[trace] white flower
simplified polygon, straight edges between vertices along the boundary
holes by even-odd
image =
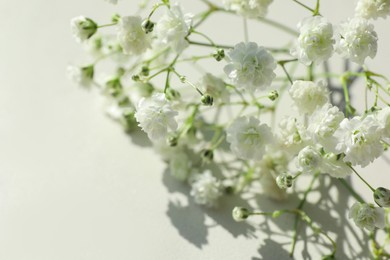
[[[333,177],[338,178],[344,178],[352,173],[352,169],[342,160],[342,157],[337,155],[333,153],[326,153],[322,158],[322,162],[320,168],[320,172],[324,174],[328,174]]]
[[[266,150],[267,145],[273,142],[273,136],[270,128],[265,124],[260,125],[260,121],[252,116],[250,117],[239,117],[230,125],[226,131],[227,135],[227,140],[230,144],[230,148],[236,156],[243,159],[247,159],[260,160],[263,156]]]
[[[76,17],[71,20],[71,27],[73,34],[74,38],[79,42],[82,42],[88,39],[95,34],[98,28],[97,24],[92,20],[83,16],[78,16],[80,17]]]
[[[290,95],[298,109],[302,113],[306,113],[310,114],[319,107],[323,106],[328,100],[328,96],[329,94],[326,85],[325,81],[320,81],[316,83],[309,81],[303,81],[299,80],[294,82],[289,91]]]
[[[252,18],[265,17],[267,13],[268,9],[268,7],[272,2],[274,0],[223,0],[224,4],[227,10],[229,10],[234,11],[243,16],[248,18]]]
[[[194,181],[191,184],[191,190],[190,194],[194,197],[195,202],[198,204],[204,205],[208,207],[212,207],[215,206],[218,199],[222,194],[222,185],[220,181],[213,176],[210,171],[206,171],[205,173],[199,174],[194,177]]]
[[[379,125],[382,134],[382,138],[386,140],[386,141],[390,141],[390,107],[386,107],[382,109],[376,114],[376,115]]]
[[[259,46],[253,42],[245,43],[241,42],[235,46],[233,50],[229,51],[228,56],[229,64],[224,67],[224,70],[227,75],[239,88],[246,89],[250,92],[253,92],[258,89],[263,90],[271,84],[276,75],[274,71],[276,68],[276,62],[272,55],[264,48]]]
[[[340,32],[341,38],[338,45],[338,50],[343,56],[360,65],[362,65],[367,57],[371,57],[372,59],[376,56],[377,50],[377,41],[378,39],[377,34],[374,30],[374,26],[365,19],[359,18],[354,18],[343,24],[342,23]]]
[[[308,138],[306,129],[304,128],[302,124],[298,122],[296,118],[292,117],[286,117],[281,120],[279,124],[280,132],[279,137],[279,141],[280,141],[282,145],[296,149],[301,149],[303,144]]]
[[[297,157],[296,163],[297,167],[301,169],[302,171],[311,173],[312,172],[317,171],[320,166],[322,162],[322,158],[320,153],[318,147],[308,146],[304,147],[299,153]]]
[[[235,207],[232,212],[232,216],[235,221],[240,222],[248,218],[250,214],[249,210],[245,208],[239,207]]]
[[[352,218],[357,226],[361,228],[365,228],[370,231],[373,231],[376,227],[381,229],[385,227],[385,223],[384,210],[381,208],[375,207],[372,205],[368,205],[370,204],[356,202],[350,209],[349,214],[349,218]]]
[[[363,167],[367,166],[371,162],[383,153],[383,147],[381,143],[381,132],[378,124],[373,115],[369,115],[364,118],[359,117],[355,117],[351,119],[345,119],[340,123],[340,127],[336,131],[334,135],[338,139],[338,143],[335,148],[336,153],[345,153],[344,161],[349,162],[353,165],[359,165]]]
[[[386,16],[390,15],[390,0],[359,0],[356,7],[355,12],[356,12],[356,16],[361,17],[368,19],[372,19],[370,18],[376,19],[380,17],[382,18],[386,18]]]
[[[298,58],[300,62],[308,66],[313,62],[316,64],[319,64],[327,60],[332,56],[333,52],[333,46],[334,42],[333,35],[333,29],[332,24],[327,21],[324,17],[319,16],[315,16],[306,18],[297,25],[300,31],[300,34],[296,43],[294,47],[290,50],[291,55]]]
[[[70,65],[67,69],[69,78],[74,82],[84,87],[88,87],[92,84],[93,80],[94,73],[94,69],[93,65],[89,66],[81,67]]]
[[[167,137],[168,131],[175,131],[177,128],[177,123],[174,117],[179,113],[174,111],[169,103],[166,99],[164,94],[160,94],[155,94],[149,99],[144,98],[140,100],[137,110],[135,114],[136,119],[143,131],[147,133],[150,140],[155,141],[160,141]]]
[[[229,102],[229,92],[228,92],[225,84],[224,81],[217,77],[216,77],[209,73],[206,73],[202,78],[200,83],[200,87],[204,94],[209,95],[213,97],[214,101],[218,99],[222,102]]]
[[[123,17],[119,20],[118,29],[118,35],[117,33],[118,40],[125,54],[133,54],[138,55],[144,53],[147,49],[151,47],[151,36],[144,32],[141,25],[142,21],[141,17],[135,16],[127,16]]]
[[[189,175],[190,174],[191,166],[191,162],[189,158],[185,152],[181,151],[182,152],[174,153],[173,155],[170,159],[169,164],[170,174],[175,178],[181,181],[185,181]]]
[[[327,103],[320,108],[315,110],[309,119],[308,133],[311,133],[312,139],[320,143],[325,149],[327,152],[329,149],[329,147],[335,146],[337,141],[335,137],[333,136],[334,132],[338,129],[340,123],[344,118],[344,114],[340,111],[339,111],[338,107],[334,106],[329,103]]]
[[[156,29],[156,33],[158,41],[166,45],[171,46],[173,50],[177,53],[179,53],[185,49],[189,44],[185,38],[187,36],[192,23],[192,14],[183,14],[180,5],[177,3],[173,3],[167,13],[157,22]]]

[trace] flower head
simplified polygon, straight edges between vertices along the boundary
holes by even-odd
[[[212,207],[215,206],[218,199],[222,194],[222,185],[220,181],[212,175],[210,171],[206,171],[205,173],[199,174],[195,176],[193,181],[191,184],[191,190],[190,194],[194,197],[194,199],[197,204],[204,205],[208,207]]]
[[[175,131],[177,128],[177,123],[174,117],[179,114],[175,111],[174,111],[169,103],[166,99],[164,94],[155,94],[149,99],[144,98],[140,100],[135,115],[136,119],[143,131],[147,133],[150,140],[155,141],[160,141],[166,138],[169,131]]]
[[[78,16],[80,17],[76,17],[71,20],[71,27],[73,34],[74,38],[79,42],[82,42],[88,39],[93,36],[96,32],[98,28],[97,24],[91,19],[83,16]]]
[[[260,124],[259,120],[253,117],[239,117],[230,125],[226,131],[227,133],[227,140],[230,144],[230,148],[236,156],[240,158],[245,159],[261,160],[266,150],[267,145],[272,143],[273,137],[271,130],[266,124]]]
[[[135,16],[126,16],[128,17],[123,17],[119,20],[118,35],[117,33],[118,40],[125,54],[133,54],[138,55],[144,53],[147,49],[151,47],[151,37],[143,31],[142,26],[142,21],[141,17]]]
[[[352,169],[344,162],[342,156],[334,154],[335,153],[328,153],[324,155],[323,154],[322,161],[320,168],[320,172],[325,174],[329,174],[331,176],[335,178],[344,178],[352,173]]]
[[[94,66],[92,65],[82,67],[70,65],[69,67],[68,65],[68,75],[71,80],[79,85],[84,87],[88,87],[92,84],[94,75]]]
[[[323,106],[328,100],[328,96],[329,94],[324,81],[320,81],[316,83],[309,81],[305,81],[299,80],[294,82],[289,91],[289,93],[299,111],[302,113],[306,113],[310,114],[314,111],[319,107]]]
[[[334,42],[333,35],[333,29],[332,24],[327,21],[324,17],[319,16],[315,16],[306,18],[298,24],[300,34],[297,41],[295,45],[291,50],[291,55],[298,58],[300,62],[308,66],[313,62],[316,64],[319,64],[327,60],[332,56],[333,52],[333,46]]]
[[[361,17],[368,19],[376,19],[380,17],[382,18],[386,18],[386,16],[390,15],[390,1],[388,0],[359,0],[356,7],[355,12],[356,12],[356,16]]]
[[[368,205],[370,204],[356,202],[350,209],[349,214],[349,218],[352,218],[357,226],[361,228],[365,228],[370,231],[374,231],[375,227],[380,228],[385,228],[384,211],[382,208],[375,207],[372,205]]]
[[[224,4],[226,8],[226,9],[234,11],[243,16],[248,18],[252,18],[265,17],[267,13],[268,9],[268,7],[272,2],[274,0],[224,0]]]
[[[156,33],[158,41],[165,45],[169,45],[176,53],[179,53],[185,49],[189,45],[185,38],[187,36],[192,23],[192,14],[183,14],[180,6],[178,3],[174,3],[163,17],[157,22],[156,29]]]
[[[322,158],[320,152],[319,152],[317,147],[309,146],[307,146],[301,150],[298,155],[296,163],[299,168],[306,172],[312,172],[316,170],[318,170],[322,162]]]
[[[381,131],[379,131],[379,125],[373,116],[369,115],[364,118],[360,117],[355,117],[351,119],[345,119],[340,123],[340,127],[336,130],[335,135],[338,141],[335,150],[338,153],[345,153],[344,161],[349,162],[353,165],[359,165],[363,167],[367,166],[371,162],[383,153],[383,147],[381,143]]]
[[[224,67],[224,71],[237,87],[248,90],[250,92],[254,92],[255,90],[262,89],[262,90],[271,85],[272,82],[276,75],[274,71],[276,68],[276,62],[271,54],[264,48],[259,46],[255,42],[243,43],[243,42],[236,45],[228,54],[229,64]]]
[[[338,128],[340,123],[344,118],[344,115],[337,107],[330,104],[331,103],[327,103],[319,108],[315,110],[312,114],[309,119],[308,133],[311,135],[312,139],[321,144],[325,148],[326,152],[336,145],[336,139],[333,135]]]
[[[374,30],[374,26],[365,19],[359,18],[354,18],[343,24],[342,23],[340,32],[341,38],[338,45],[338,50],[343,56],[360,65],[364,64],[364,60],[368,57],[375,58],[377,51],[377,41],[378,39],[377,34]]]

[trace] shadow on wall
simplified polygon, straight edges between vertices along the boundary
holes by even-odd
[[[165,170],[163,177],[163,182],[172,195],[167,210],[167,214],[173,225],[182,237],[200,249],[209,243],[208,238],[209,230],[217,225],[225,229],[235,238],[243,236],[249,239],[257,239],[260,244],[257,255],[252,257],[252,260],[265,259],[291,259],[289,253],[291,246],[295,215],[285,214],[277,218],[267,217],[253,217],[244,222],[236,223],[231,216],[232,209],[237,206],[252,208],[247,202],[252,200],[260,211],[268,212],[281,209],[293,209],[299,204],[302,194],[291,194],[285,202],[275,202],[260,194],[252,194],[250,199],[243,199],[235,195],[226,195],[230,198],[222,201],[217,209],[208,209],[196,204],[190,195],[190,190],[188,186],[176,180],[170,176],[169,170]],[[337,180],[322,174],[319,179],[319,184],[309,195],[309,199],[303,209],[313,221],[321,227],[333,238],[337,245],[336,259],[370,259],[369,239],[367,233],[363,232],[347,217],[350,200],[356,201]],[[328,255],[332,249],[331,243],[322,236],[315,235],[309,227],[303,222],[299,220],[298,233],[298,240],[294,254],[295,259],[313,259],[313,255]],[[184,205],[178,201],[181,195],[188,197],[188,204]],[[216,224],[211,225],[206,223],[207,218],[211,218]],[[257,222],[250,221],[255,218]]]

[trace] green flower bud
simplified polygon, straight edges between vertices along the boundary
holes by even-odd
[[[179,92],[171,88],[168,88],[165,94],[166,98],[171,101],[174,100],[176,100],[180,98],[181,96]]]
[[[203,151],[202,149],[201,156],[203,161],[207,163],[211,162],[213,160],[214,156],[213,150],[209,149],[204,149]]]
[[[122,93],[123,88],[119,78],[116,77],[116,78],[110,80],[106,82],[106,88],[109,94],[114,97],[119,97]]]
[[[215,61],[220,61],[225,57],[225,53],[223,49],[219,49],[216,51],[217,52],[213,54],[213,57],[217,60]]]
[[[178,140],[179,140],[178,136],[174,135],[172,135],[168,137],[167,141],[170,146],[173,147],[178,145]]]
[[[141,75],[146,77],[149,76],[150,71],[149,68],[150,67],[144,66],[141,68]]]
[[[375,190],[373,195],[374,197],[375,202],[381,207],[390,207],[390,190],[387,189],[382,187],[380,187]]]
[[[148,19],[144,20],[142,23],[142,27],[143,31],[147,34],[153,31],[155,24],[156,23],[154,23]]]
[[[273,101],[277,99],[279,96],[278,92],[275,90],[271,91],[268,95],[268,98]]]
[[[114,14],[111,19],[112,22],[114,23],[118,23],[121,17],[119,14]]]
[[[205,94],[207,95],[203,95],[201,98],[202,105],[203,104],[207,106],[212,106],[213,104],[213,97],[210,97],[212,96]]]
[[[232,212],[233,219],[238,222],[242,221],[246,219],[250,216],[250,211],[248,209],[241,207],[235,207]]]
[[[286,173],[283,173],[276,177],[276,182],[279,188],[284,189],[290,188],[292,185],[293,181],[293,177],[290,175]]]
[[[138,82],[140,81],[140,76],[138,75],[133,75],[132,78],[133,81]]]

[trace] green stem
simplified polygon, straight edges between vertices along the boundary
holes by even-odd
[[[360,179],[361,180],[371,189],[371,191],[375,192],[375,189],[363,178],[361,176],[353,167],[349,165],[349,166],[353,171]]]
[[[212,44],[200,42],[194,41],[187,39],[188,43],[194,45],[209,47],[213,47],[225,49],[232,49],[235,47],[231,46],[218,44]]]
[[[314,183],[317,178],[319,174],[320,173],[316,173],[313,177],[307,189],[304,193],[303,197],[300,202],[297,208],[299,210],[301,210],[303,207],[306,201],[308,195],[311,191],[313,187]],[[292,257],[294,253],[298,235],[298,228],[299,220],[298,215],[297,215],[294,222],[294,227],[293,240],[290,253],[290,257]]]
[[[113,23],[101,25],[98,26],[98,28],[110,27],[111,26],[117,25],[117,22],[115,22]]]
[[[308,10],[314,14],[315,12],[315,10],[304,4],[299,1],[295,0],[291,0],[294,2],[298,4],[304,8]]]

